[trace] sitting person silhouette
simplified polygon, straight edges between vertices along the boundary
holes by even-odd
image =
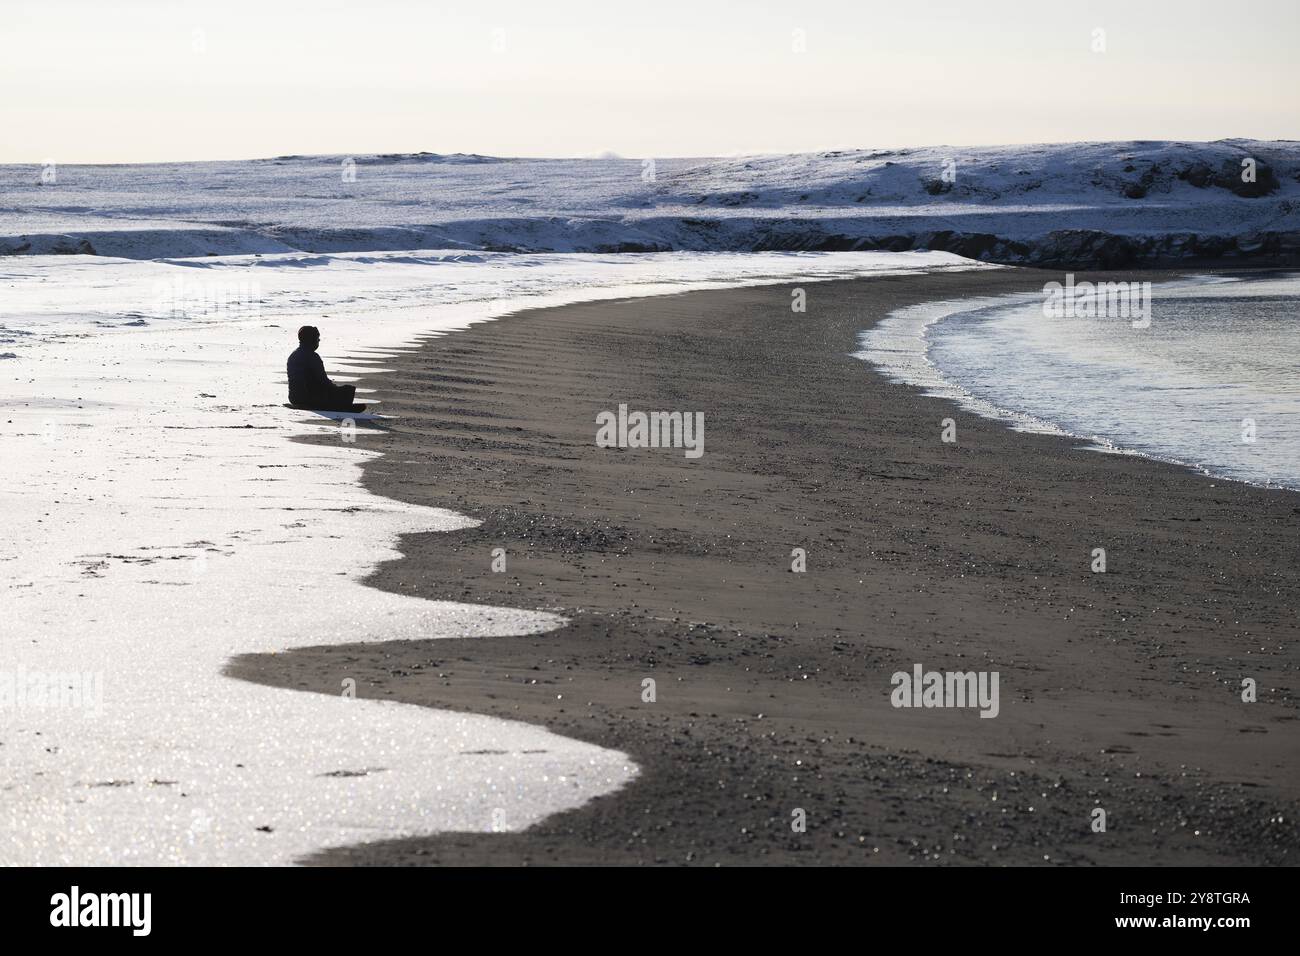
[[[367,407],[363,404],[354,404],[355,386],[334,384],[327,376],[321,359],[317,352],[320,340],[319,330],[312,326],[303,326],[298,331],[299,348],[290,355],[287,362],[290,404],[297,408],[326,411],[361,412]]]

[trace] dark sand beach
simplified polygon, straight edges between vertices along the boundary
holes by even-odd
[[[369,581],[374,587],[434,599],[561,611],[572,623],[542,636],[321,647],[235,658],[226,673],[247,680],[330,695],[350,676],[360,695],[522,720],[627,753],[642,770],[632,785],[519,833],[448,834],[333,849],[307,861],[322,864],[1288,864],[1300,858],[1300,771],[1296,692],[1300,495],[1211,479],[1169,464],[1081,449],[1071,439],[1018,433],[892,382],[855,357],[858,333],[895,308],[924,301],[1040,289],[1050,275],[1014,269],[807,284],[807,313],[792,314],[789,284],[534,310],[426,341],[365,381],[401,421],[367,444],[386,453],[366,465],[365,485],[383,496],[456,510],[482,521],[474,530],[411,535]],[[598,449],[595,415],[619,407],[704,412],[705,455],[692,461],[678,449]],[[890,676],[920,663],[927,669],[999,672],[1000,714],[983,720],[974,709],[892,708]],[[940,442],[941,419],[956,419],[957,443]],[[1241,678],[1257,680],[1258,702],[1241,701]],[[1107,573],[1090,571],[1094,547],[1107,549]],[[807,572],[791,572],[792,548],[806,548]],[[492,572],[492,549],[506,549],[507,572]],[[1091,830],[1095,807],[1106,810],[1106,832]],[[642,701],[644,679],[655,680],[655,702]],[[791,830],[801,809],[807,832]]]

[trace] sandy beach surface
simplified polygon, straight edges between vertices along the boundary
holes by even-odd
[[[642,772],[629,786],[518,832],[446,834],[333,849],[307,861],[326,864],[1287,864],[1300,856],[1295,624],[1300,592],[1296,555],[1300,495],[1221,481],[1152,460],[1087,451],[1072,439],[1015,432],[887,380],[853,355],[859,332],[895,309],[931,300],[1038,290],[1050,275],[1013,269],[984,273],[887,277],[806,284],[807,312],[791,312],[791,284],[534,310],[429,340],[365,379],[397,421],[367,444],[386,453],[364,466],[368,490],[407,502],[450,508],[482,522],[474,529],[404,536],[401,559],[383,564],[367,583],[395,594],[561,612],[571,623],[544,635],[311,647],[235,658],[226,673],[255,682],[329,694],[353,677],[358,695],[517,719],[631,755]],[[1000,712],[891,707],[891,674],[923,668],[1000,673]],[[706,450],[597,448],[596,415],[619,407],[704,413]],[[1255,679],[1259,700],[1242,702],[1241,679]],[[941,442],[942,419],[955,419],[957,442]],[[1106,573],[1090,570],[1096,547],[1107,549]],[[792,572],[794,548],[806,550],[806,572]],[[1097,807],[1106,812],[1106,832],[1093,832]],[[505,571],[493,571],[494,549],[504,549]]]

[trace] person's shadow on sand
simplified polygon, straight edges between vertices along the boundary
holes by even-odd
[[[327,377],[321,357],[316,353],[320,342],[320,332],[315,326],[303,326],[298,331],[299,347],[288,357],[287,368],[290,406],[306,410],[361,413],[365,411],[367,405],[355,403],[355,386],[335,384]]]

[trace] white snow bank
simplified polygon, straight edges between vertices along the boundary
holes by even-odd
[[[1145,243],[1136,253],[1147,257],[1254,253],[1274,248],[1273,234],[1293,235],[1300,220],[1300,143],[1227,140],[1213,143],[1147,142],[847,151],[722,159],[503,159],[425,154],[341,157],[293,157],[235,162],[109,166],[0,166],[0,254],[86,253],[143,258],[307,251],[328,252],[443,248],[586,251],[932,248],[1001,261],[1049,260],[1061,241],[1047,238],[1060,231],[1094,232]],[[1254,182],[1242,181],[1246,160],[1253,163]],[[1209,237],[1232,240],[1206,246],[1195,241]]]

